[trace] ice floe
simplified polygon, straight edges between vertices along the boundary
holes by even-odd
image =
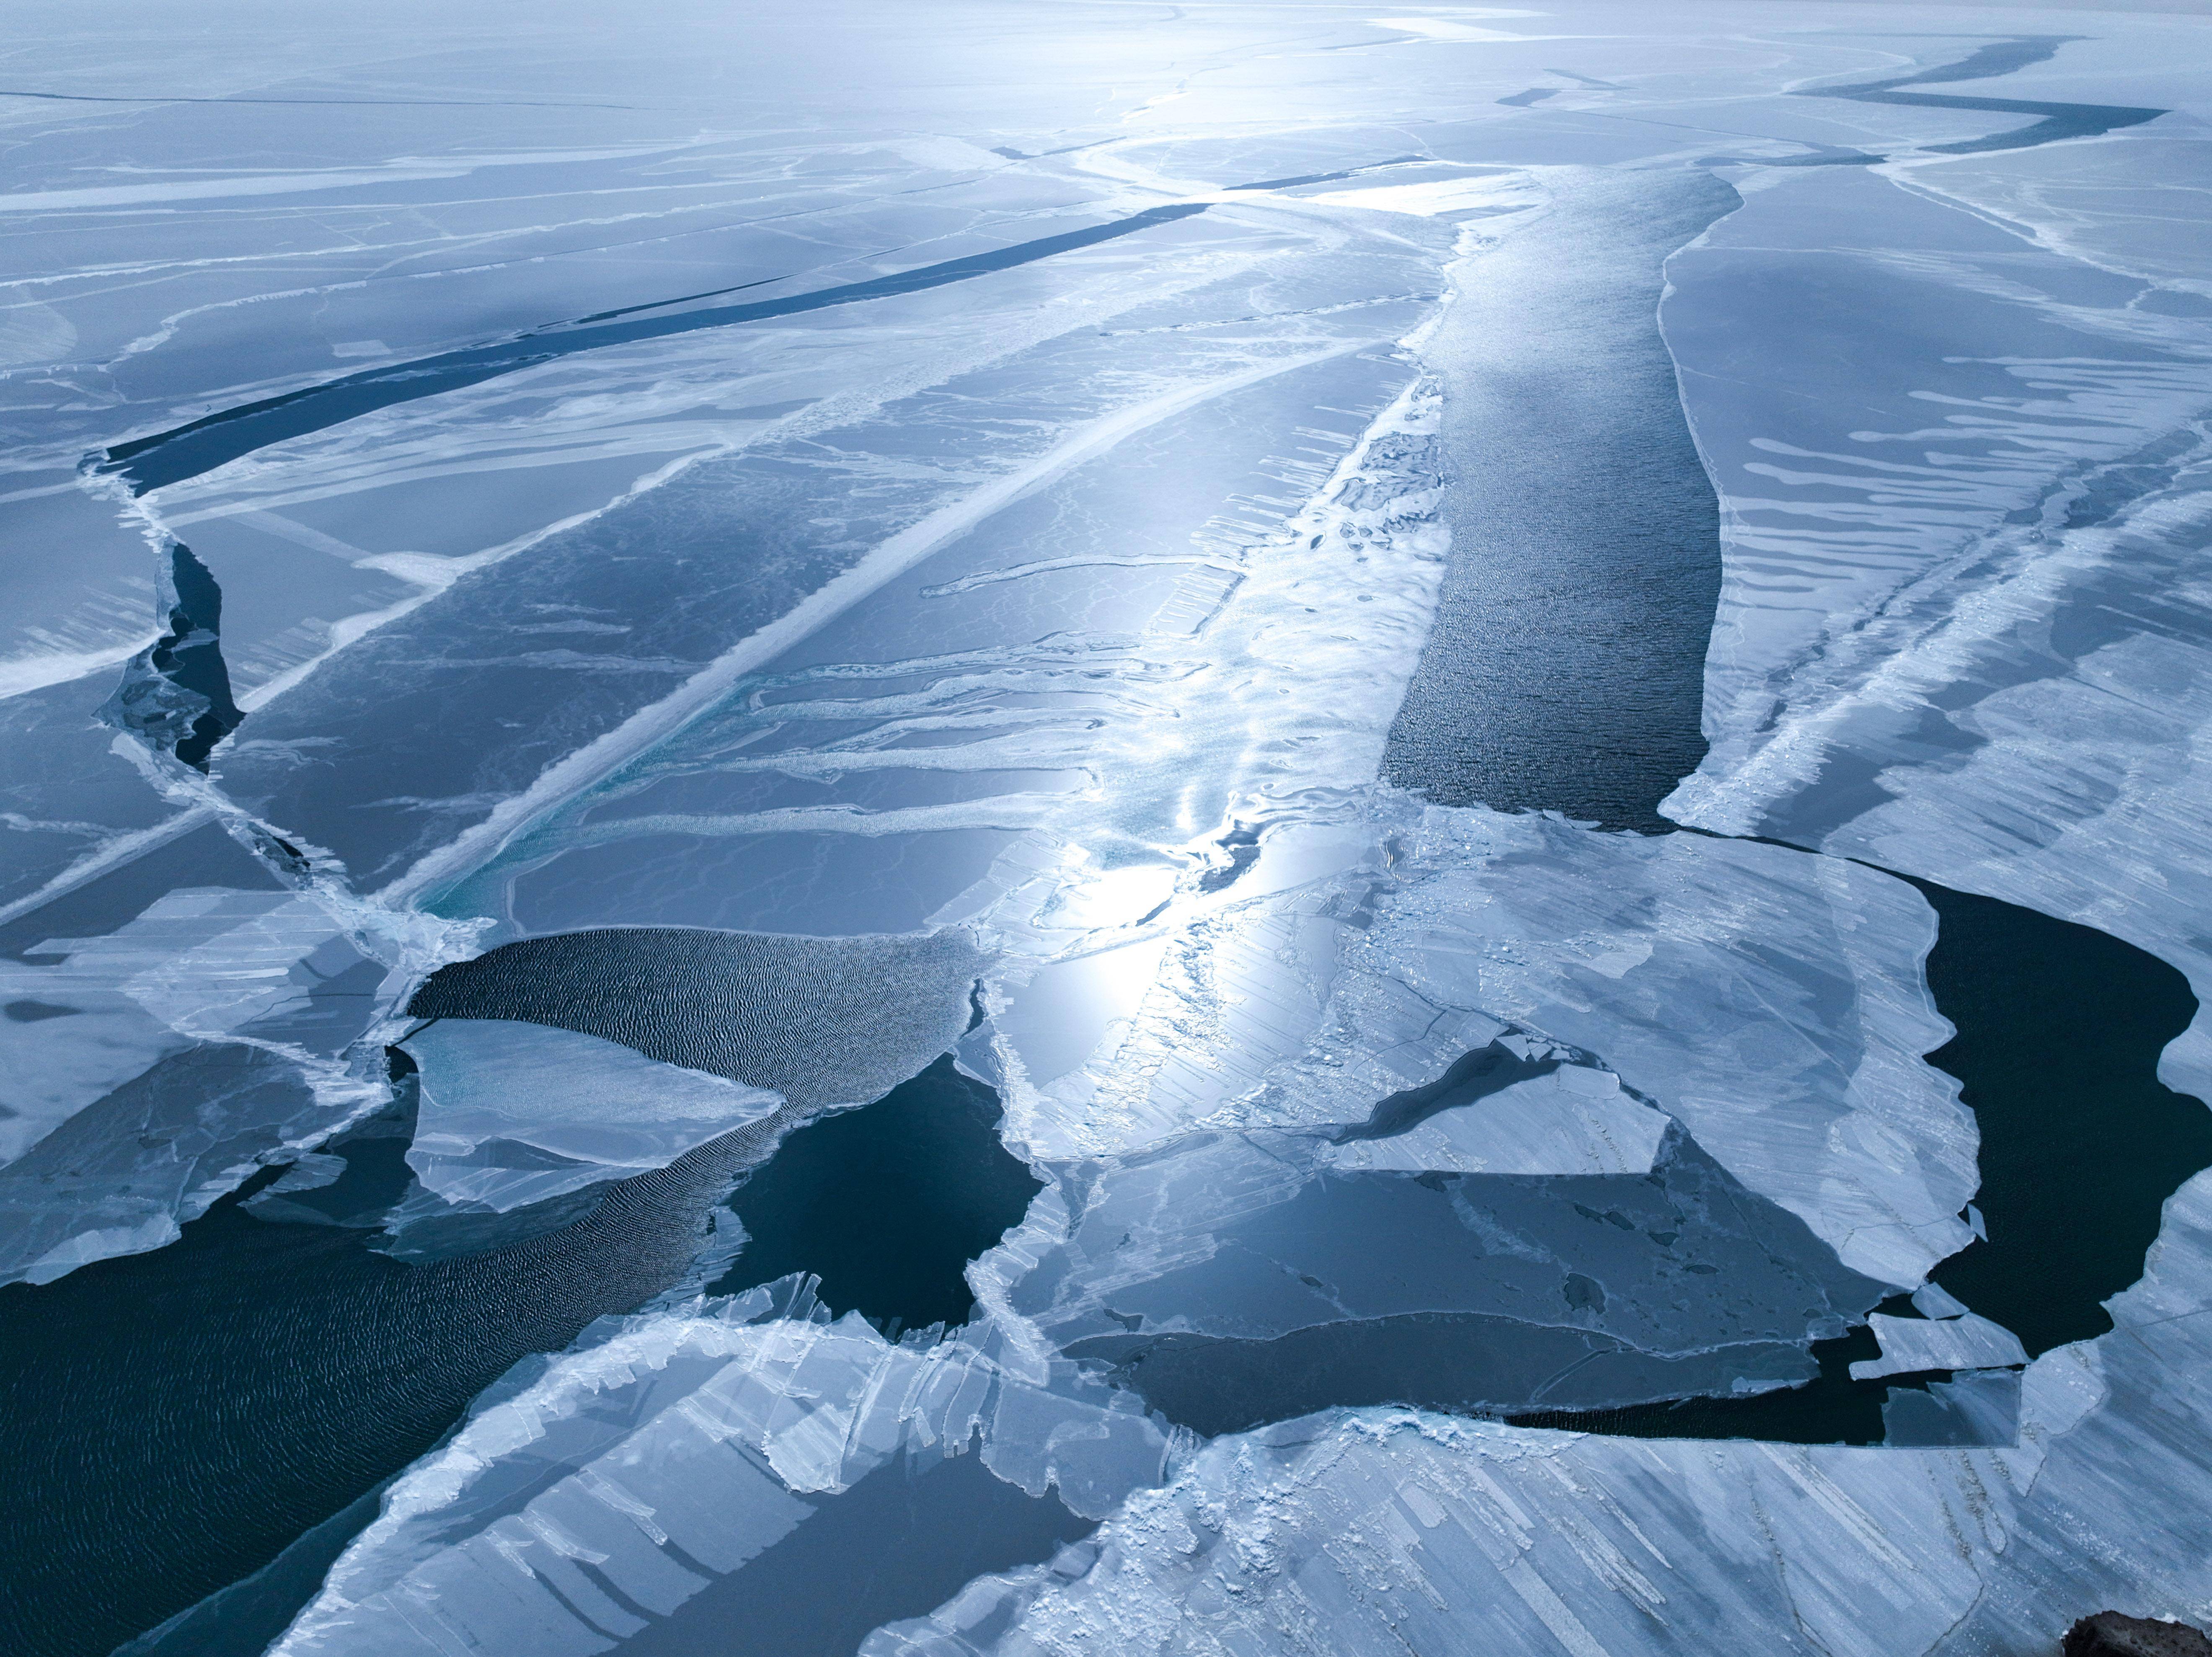
[[[443,1018],[405,1040],[421,1070],[417,1126],[407,1158],[423,1189],[450,1206],[501,1212],[665,1165],[710,1138],[771,1114],[784,1103],[781,1095],[704,1072],[654,1062],[617,1043],[533,1023]]]
[[[1969,1312],[1943,1320],[1907,1319],[1875,1313],[1867,1320],[1881,1347],[1881,1359],[1853,1362],[1850,1367],[1853,1379],[1863,1380],[1914,1371],[1977,1369],[2026,1363],[2027,1356],[2016,1335],[1984,1317]]]

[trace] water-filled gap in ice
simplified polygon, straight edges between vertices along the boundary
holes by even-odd
[[[1609,827],[1665,831],[1656,806],[1703,759],[1704,671],[1721,577],[1718,506],[1690,432],[1657,316],[1665,258],[1741,203],[1735,191],[1702,170],[1688,167],[1565,187],[1546,215],[1468,264],[1458,295],[1424,355],[1443,381],[1444,509],[1453,543],[1435,623],[1387,743],[1384,776],[1440,804],[1559,811]]]
[[[245,716],[234,700],[230,677],[221,647],[222,590],[210,572],[185,545],[173,543],[168,552],[167,632],[125,665],[121,682],[100,713],[106,722],[174,754],[179,761],[204,773],[211,750],[240,725]]]
[[[2139,1280],[2167,1198],[2212,1161],[2212,1109],[2159,1082],[2159,1056],[2191,1023],[2198,1005],[2182,973],[2148,952],[2100,931],[1996,900],[1913,880],[1939,915],[1940,932],[1926,970],[1939,1009],[1959,1032],[1928,1060],[1959,1078],[1981,1129],[1979,1209],[1988,1235],[1936,1267],[1933,1280],[1971,1308],[2018,1333],[2030,1355],[2105,1333],[2114,1326],[2102,1302]]]
[[[120,475],[138,494],[192,477],[271,444],[323,430],[367,413],[473,385],[582,351],[927,290],[1101,243],[1204,211],[1204,203],[1177,203],[1149,209],[1122,219],[886,276],[773,300],[587,325],[558,325],[501,342],[370,369],[208,416],[179,427],[117,445],[100,458],[99,470]]]
[[[817,1274],[821,1301],[837,1314],[856,1309],[886,1329],[964,1323],[974,1305],[964,1268],[1018,1223],[1042,1184],[1000,1141],[1000,1102],[991,1089],[958,1071],[949,1054],[868,1107],[826,1118],[789,1134],[769,1161],[743,1181],[730,1201],[750,1240],[713,1292],[731,1294],[799,1272]]]
[[[2001,76],[2051,58],[2059,46],[2082,36],[2017,36],[1984,45],[1960,62],[1897,77],[1839,87],[1796,88],[1797,95],[1908,106],[2041,116],[2032,124],[1978,138],[1922,147],[1934,154],[1966,154],[2028,148],[2064,140],[2094,137],[2147,122],[2170,112],[2165,109],[1974,97],[1899,91],[1900,88],[1924,83],[1945,83]]]

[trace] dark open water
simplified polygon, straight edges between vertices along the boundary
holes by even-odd
[[[1664,831],[1656,804],[1706,752],[1700,725],[1705,659],[1721,580],[1717,506],[1688,430],[1656,314],[1666,258],[1739,203],[1735,191],[1701,169],[1685,168],[1595,178],[1468,265],[1462,287],[1425,355],[1444,380],[1445,509],[1453,543],[1436,623],[1388,741],[1385,776],[1441,804],[1558,810],[1607,826]]]

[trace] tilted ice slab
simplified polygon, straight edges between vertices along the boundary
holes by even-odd
[[[1442,251],[1404,236],[1340,236],[1334,258],[1301,260],[1307,228],[1207,212],[1105,246],[978,279],[949,318],[940,300],[899,295],[767,331],[741,329],[578,360],[561,372],[594,406],[635,378],[648,390],[677,373],[718,403],[740,384],[776,417],[730,424],[690,460],[648,471],[634,464],[593,507],[526,535],[420,603],[405,604],[257,709],[215,766],[223,787],[302,840],[340,856],[361,883],[416,892],[464,871],[525,823],[678,725],[1000,506],[1180,410],[1328,355],[1384,345],[1413,322]],[[507,725],[456,692],[496,661],[507,678]],[[325,446],[251,463],[289,463],[302,484],[351,458]],[[696,580],[733,536],[757,548],[741,578]],[[250,535],[228,537],[240,572],[283,568]],[[434,727],[440,744],[394,746],[396,729]],[[221,580],[226,545],[211,532],[198,543]],[[734,814],[684,802],[657,808],[678,817]],[[956,608],[989,610],[1010,596],[996,592]]]
[[[271,1650],[289,1657],[446,1653],[460,1648],[582,1654],[618,1649],[635,1635],[720,1639],[781,1573],[830,1565],[845,1585],[825,1578],[786,1614],[821,1623],[906,1567],[899,1550],[931,1551],[909,1533],[1000,1523],[1006,1505],[1030,1508],[1039,1558],[1053,1554],[1053,1527],[1067,1537],[1166,1472],[1171,1442],[1127,1399],[1057,1369],[1007,1368],[974,1337],[887,1343],[855,1313],[833,1323],[788,1281],[730,1300],[601,1322],[570,1352],[521,1367],[486,1396],[450,1442],[397,1481],[374,1520],[333,1566],[320,1593]],[[972,1454],[990,1477],[954,1481],[931,1469]],[[807,1561],[809,1533],[834,1538],[834,1559]],[[920,1611],[959,1586],[957,1576],[927,1591]],[[890,1507],[873,1498],[871,1477],[895,1487]],[[851,1581],[865,1562],[868,1587]]]
[[[1611,1071],[1568,1062],[1499,1089],[1482,1110],[1450,1107],[1409,1127],[1376,1135],[1339,1133],[1316,1150],[1317,1160],[1340,1169],[1549,1174],[1643,1174],[1650,1170],[1665,1136],[1666,1114],[1626,1094]]]
[[[365,916],[319,892],[191,887],[169,892],[112,933],[43,942],[30,956],[65,957],[55,964],[0,962],[0,1061],[9,1071],[9,1117],[0,1120],[0,1280],[46,1281],[92,1259],[158,1247],[276,1152],[309,1144],[384,1099],[381,1078],[356,1066],[349,1051],[383,1013],[386,984],[407,953],[401,938],[375,938],[362,930]]]
[[[501,1212],[665,1165],[699,1144],[777,1111],[783,1096],[706,1072],[656,1062],[615,1042],[530,1023],[445,1018],[413,1035],[404,1043],[422,1068],[417,1126],[407,1159],[424,1189],[452,1206]]]
[[[1165,1490],[1137,1493],[1096,1537],[1097,1563],[1076,1581],[1041,1569],[986,1579],[933,1615],[878,1632],[862,1657],[1231,1653],[1314,1648],[1351,1657],[1413,1651],[1500,1650],[1629,1657],[1713,1646],[1844,1657],[2037,1650],[2089,1606],[2203,1621],[2212,1608],[2212,1568],[2192,1516],[2201,1509],[2202,1444],[2212,1424],[2212,1332],[2199,1289],[2212,1265],[2212,1180],[2200,1177],[2174,1199],[2142,1282],[2114,1300],[2112,1334],[2045,1354],[2026,1370],[2014,1448],[1969,1449],[1823,1447],[1638,1440],[1526,1430],[1397,1411],[1337,1411],[1212,1443]],[[2002,1415],[2002,1383],[1975,1381],[1975,1411]]]
[[[1891,1388],[1882,1411],[1884,1445],[1899,1448],[1921,1448],[1949,1446],[2008,1446],[2020,1442],[2020,1411],[2023,1378],[2019,1369],[1958,1370],[1949,1381],[1931,1381],[1924,1391],[1906,1387]]]
[[[1674,1129],[1647,1173],[1561,1176],[1338,1172],[1316,1164],[1310,1139],[1277,1132],[1196,1136],[1103,1167],[1079,1166],[1063,1173],[1062,1200],[1074,1211],[1064,1241],[1050,1241],[1048,1223],[1012,1240],[1003,1258],[1036,1254],[1036,1266],[1010,1285],[1006,1303],[1071,1356],[1121,1365],[1124,1381],[1172,1419],[1206,1432],[1238,1429],[1330,1404],[1395,1401],[1497,1411],[1606,1407],[1698,1394],[1747,1393],[1813,1378],[1808,1342],[1841,1334],[1885,1290],[1847,1270],[1800,1221],[1745,1190]]]

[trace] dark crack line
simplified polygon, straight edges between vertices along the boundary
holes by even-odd
[[[121,475],[136,495],[192,477],[271,444],[321,431],[368,413],[471,385],[579,352],[921,292],[1094,246],[1206,211],[1204,203],[1179,203],[1154,208],[1120,220],[882,276],[775,300],[714,307],[702,312],[592,325],[558,324],[498,343],[371,369],[210,415],[185,425],[112,446],[95,463],[95,470]]]

